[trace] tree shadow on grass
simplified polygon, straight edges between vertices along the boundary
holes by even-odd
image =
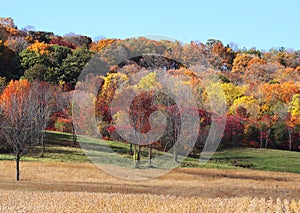
[[[106,152],[111,153],[115,152],[121,154],[127,154],[129,151],[129,149],[124,147],[111,145],[107,145],[92,143],[81,143],[81,148],[85,149],[83,150],[91,151]]]
[[[214,157],[210,158],[213,160],[222,161],[226,161],[235,160],[233,159],[238,160],[247,160],[254,159],[253,157],[245,156],[229,156],[227,157]]]
[[[50,145],[61,146],[68,146],[72,145],[73,141],[72,135],[62,134],[58,134],[46,132],[45,137],[46,144]]]

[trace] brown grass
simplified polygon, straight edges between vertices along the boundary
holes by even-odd
[[[145,181],[132,181],[113,177],[103,172],[91,164],[79,164],[48,162],[21,162],[21,182],[14,181],[14,162],[8,161],[0,161],[0,212],[12,212],[17,211],[26,212],[30,211],[39,212],[45,208],[50,212],[60,211],[69,212],[88,212],[92,211],[125,212],[137,211],[144,212],[145,205],[148,212],[158,211],[163,212],[174,212],[176,208],[178,212],[193,212],[202,211],[225,212],[221,210],[239,209],[242,213],[246,209],[253,209],[249,212],[263,212],[269,208],[269,210],[278,208],[279,212],[293,209],[296,213],[300,207],[300,175],[289,173],[281,173],[246,170],[225,170],[190,168],[177,169],[161,177]]]

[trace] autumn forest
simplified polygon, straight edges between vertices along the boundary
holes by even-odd
[[[125,39],[105,38],[94,40],[87,36],[70,33],[60,37],[52,32],[36,31],[30,27],[19,29],[12,18],[0,18],[0,84],[1,94],[0,101],[2,122],[0,128],[1,135],[0,152],[5,152],[12,148],[19,159],[29,146],[20,142],[35,138],[43,146],[43,129],[72,133],[76,144],[76,134],[93,132],[85,122],[89,119],[83,112],[76,121],[72,114],[77,108],[72,102],[72,95],[81,89],[91,91],[90,86],[96,87],[94,106],[98,133],[104,140],[119,141],[131,144],[131,140],[121,135],[119,130],[130,128],[122,122],[115,122],[124,118],[124,113],[112,105],[113,99],[138,91],[142,91],[134,98],[129,111],[129,125],[142,134],[160,129],[151,129],[151,122],[159,126],[162,122],[150,121],[149,116],[156,110],[166,115],[165,130],[159,140],[152,140],[151,145],[155,150],[166,151],[172,148],[181,133],[188,140],[190,134],[196,131],[195,143],[191,152],[195,154],[201,152],[205,145],[212,123],[225,122],[218,149],[237,147],[249,147],[300,151],[300,50],[287,49],[283,47],[266,50],[238,48],[233,44],[224,44],[215,38],[204,42],[195,40],[186,45],[180,41],[156,40],[142,37]],[[191,91],[194,103],[193,108],[183,113],[197,113],[199,128],[181,131],[180,126],[182,125],[180,101],[187,102],[158,91],[157,88],[167,90],[161,81],[160,73],[164,73],[180,82],[174,86],[182,95],[181,86]],[[224,98],[224,103],[212,102],[211,97]],[[186,144],[179,144],[178,149],[184,149]],[[21,131],[12,133],[13,128]],[[224,114],[220,115],[223,108]]]

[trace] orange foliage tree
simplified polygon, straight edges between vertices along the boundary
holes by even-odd
[[[232,72],[234,73],[238,73],[243,74],[247,71],[248,64],[251,60],[253,58],[249,55],[244,53],[238,53],[236,57],[233,62]]]
[[[42,111],[48,109],[44,106],[48,104],[46,100],[45,95],[41,90],[46,88],[44,84],[39,85],[35,85],[27,80],[21,80],[19,81],[11,81],[4,90],[0,98],[0,115],[1,119],[0,128],[0,133],[5,139],[8,144],[13,148],[16,159],[16,179],[19,180],[20,171],[19,164],[21,157],[28,152],[32,145],[33,140],[41,133],[41,127],[44,127],[44,122],[46,114],[43,114]],[[49,86],[46,90],[49,91]]]
[[[30,84],[26,79],[21,81],[11,81],[8,86],[4,89],[3,93],[0,99],[1,125],[0,129],[1,133],[5,138],[7,142],[13,147],[14,152],[16,156],[16,179],[19,180],[19,162],[22,156],[27,152],[30,147],[32,138],[35,134],[34,127],[36,124],[33,116],[36,112],[32,101],[33,95],[30,89]]]
[[[104,48],[107,47],[113,43],[119,40],[117,39],[102,39],[97,42],[92,43],[90,50],[93,51],[99,52],[100,51]]]

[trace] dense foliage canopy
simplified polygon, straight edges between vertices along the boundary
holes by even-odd
[[[122,113],[110,109],[110,105],[113,98],[118,96],[120,86],[129,90],[137,91],[142,89],[147,91],[136,98],[130,110],[130,120],[132,125],[141,132],[148,132],[150,127],[149,115],[153,112],[158,110],[168,115],[167,126],[168,130],[156,144],[161,149],[168,150],[172,145],[180,133],[180,113],[176,110],[179,104],[173,99],[161,93],[156,92],[156,88],[162,88],[157,73],[148,71],[163,70],[171,76],[180,79],[181,83],[190,88],[198,106],[200,130],[195,147],[196,151],[203,148],[206,140],[211,123],[218,119],[214,107],[210,106],[210,96],[218,96],[217,91],[214,95],[211,90],[220,84],[224,93],[226,102],[227,118],[222,140],[221,147],[242,145],[258,147],[300,150],[300,51],[282,48],[261,51],[254,48],[250,49],[234,49],[229,45],[225,45],[219,40],[211,39],[204,43],[197,41],[193,41],[189,44],[183,44],[178,41],[156,41],[144,38],[121,39],[105,38],[94,42],[90,37],[72,33],[62,36],[56,35],[52,32],[22,30],[18,29],[12,18],[0,18],[0,84],[2,91],[11,80],[27,79],[31,82],[36,80],[43,81],[59,86],[64,91],[73,91],[76,85],[81,87],[78,78],[85,66],[91,65],[93,56],[99,55],[101,66],[111,70],[103,75],[97,75],[97,69],[93,74],[99,88],[95,102],[96,115],[100,132],[104,138],[115,140],[122,140],[121,136],[116,133],[114,119],[122,119]],[[66,106],[63,112],[56,112],[47,127],[65,131],[71,131],[70,107]],[[116,55],[125,60],[121,61],[116,61]],[[151,56],[144,55],[145,51],[152,54]],[[88,74],[84,79],[92,78]],[[208,86],[207,79],[211,80]],[[144,110],[140,111],[139,106]]]

